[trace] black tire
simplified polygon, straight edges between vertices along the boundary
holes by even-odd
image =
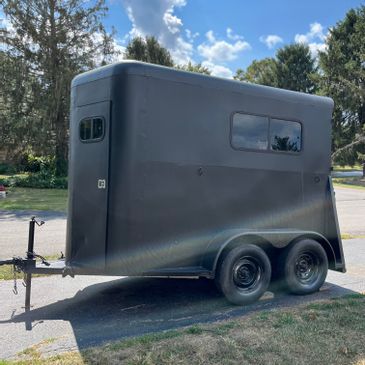
[[[328,260],[326,252],[318,242],[312,239],[305,239],[295,243],[286,249],[284,251],[279,262],[280,268],[282,272],[282,278],[285,288],[290,292],[294,294],[303,295],[312,293],[318,291],[323,284],[326,278],[328,270]]]
[[[250,244],[234,248],[226,254],[218,266],[215,279],[217,287],[225,296],[229,302],[238,305],[242,305],[251,303],[259,299],[267,289],[269,285],[271,277],[271,266],[269,258],[263,250],[257,246]]]

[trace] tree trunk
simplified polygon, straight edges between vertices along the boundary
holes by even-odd
[[[56,176],[67,176],[68,154],[68,143],[67,126],[67,122],[65,117],[63,113],[58,113],[55,127],[56,135],[55,156],[56,172]]]

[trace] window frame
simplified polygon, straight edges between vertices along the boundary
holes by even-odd
[[[81,143],[94,143],[102,141],[104,139],[106,131],[106,122],[104,117],[102,116],[89,116],[83,118],[79,120],[78,125],[78,137]],[[84,120],[88,120],[89,118],[91,121],[91,136],[93,135],[94,129],[94,120],[97,119],[101,119],[102,121],[103,129],[102,134],[101,136],[97,138],[83,139],[81,138],[80,127],[81,129],[81,124]]]
[[[290,118],[271,115],[262,114],[242,111],[236,111],[231,113],[230,118],[230,134],[229,139],[231,148],[237,151],[241,151],[261,153],[285,154],[287,155],[300,156],[304,150],[303,129],[303,122],[295,118]],[[237,147],[233,145],[233,121],[235,114],[243,114],[255,116],[268,118],[268,129],[267,133],[268,143],[267,149],[255,149],[251,148]],[[295,152],[293,151],[287,151],[273,150],[271,147],[271,119],[276,119],[285,121],[290,122],[294,122],[299,123],[300,127],[300,133],[301,147],[300,151]]]

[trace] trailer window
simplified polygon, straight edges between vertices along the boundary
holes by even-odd
[[[301,149],[301,124],[297,122],[277,119],[270,119],[270,146],[272,150],[276,151],[280,151],[299,152]]]
[[[104,119],[99,117],[94,117],[96,118],[86,118],[80,121],[79,132],[79,134],[81,141],[86,142],[98,141],[102,139],[104,134]]]
[[[247,114],[239,113],[235,113],[233,116],[231,136],[232,146],[238,149],[245,149],[268,150],[268,134],[269,118],[267,117]]]

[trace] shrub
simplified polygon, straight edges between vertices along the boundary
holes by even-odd
[[[50,188],[67,189],[67,177],[58,177],[43,171],[36,173],[32,173],[20,175],[8,176],[10,177],[0,179],[0,183],[8,187],[16,187],[39,188]]]
[[[16,169],[15,166],[9,164],[1,163],[0,164],[0,175],[3,174],[12,174],[16,173]]]
[[[29,153],[22,155],[19,165],[20,170],[26,172],[33,173],[37,173],[42,171],[44,172],[45,171],[51,174],[55,174],[55,158],[51,156],[36,156],[30,153]]]

